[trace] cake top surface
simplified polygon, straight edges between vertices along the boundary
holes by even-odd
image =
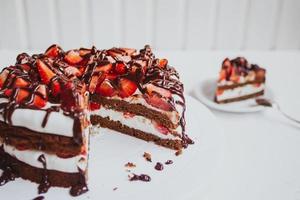
[[[238,57],[234,59],[232,59],[226,58],[222,63],[221,71],[220,71],[218,83],[223,83],[225,84],[226,82],[232,84],[243,83],[251,81],[259,81],[261,82],[265,80],[265,71],[267,71],[256,64],[251,64],[243,57]]]

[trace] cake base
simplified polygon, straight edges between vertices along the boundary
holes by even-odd
[[[264,95],[264,90],[256,93],[255,93],[239,97],[227,99],[219,101],[216,99],[216,95],[214,101],[217,103],[222,104],[234,102],[240,101],[256,97],[263,95]]]
[[[43,179],[44,179],[45,173],[47,173],[48,179],[49,182],[51,187],[53,186],[60,187],[66,187],[64,188],[76,186],[81,182],[84,175],[78,172],[79,173],[67,173],[54,170],[47,170],[39,168],[34,167],[27,164],[6,153],[3,149],[4,148],[0,148],[0,169],[4,170],[8,167],[10,167],[16,176],[26,180],[30,180],[31,181],[39,184],[42,183]]]
[[[135,137],[144,140],[148,142],[153,142],[158,145],[166,147],[171,149],[178,150],[182,149],[183,147],[181,140],[173,139],[175,140],[169,139],[164,139],[152,134],[141,131],[124,125],[117,121],[113,121],[111,120],[107,117],[104,118],[100,116],[95,115],[91,115],[90,122],[91,120],[92,125],[97,126],[99,126],[103,128],[108,128],[114,130],[123,134]]]

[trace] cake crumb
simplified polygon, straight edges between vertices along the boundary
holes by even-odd
[[[178,156],[182,154],[182,150],[179,150],[175,152],[175,155]]]
[[[143,156],[147,161],[152,162],[151,155],[150,153],[144,152]]]
[[[129,163],[125,164],[125,167],[133,168],[137,166],[131,162],[127,162]]]
[[[127,169],[126,168],[126,172],[131,172],[131,170]]]
[[[118,187],[116,187],[112,189],[114,190],[112,191],[116,191],[118,188]]]

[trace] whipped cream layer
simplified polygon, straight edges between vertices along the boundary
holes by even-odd
[[[76,173],[78,172],[78,168],[84,171],[87,169],[87,165],[88,159],[87,155],[79,155],[69,158],[61,158],[54,154],[51,154],[40,151],[34,150],[22,150],[22,151],[15,148],[14,146],[8,145],[4,143],[0,139],[0,146],[2,146],[3,144],[4,151],[11,156],[17,158],[18,160],[23,162],[33,167],[39,168],[43,168],[43,164],[42,163],[38,161],[39,156],[44,155],[44,156],[46,160],[46,168],[49,170],[54,170],[62,172],[71,173]]]
[[[224,90],[222,94],[216,95],[217,101],[220,101],[229,99],[236,98],[252,94],[260,92],[264,90],[265,86],[265,84],[261,84],[258,86],[256,86],[252,84],[248,84],[240,87],[237,87],[232,89],[228,89]]]
[[[177,136],[176,136],[170,133],[166,134],[162,133],[156,128],[156,123],[151,120],[142,116],[135,115],[133,116],[127,116],[123,112],[119,112],[111,109],[108,109],[102,106],[100,109],[92,111],[90,114],[92,115],[96,115],[100,116],[104,118],[108,116],[110,120],[114,121],[118,121],[124,125],[144,132],[152,134],[164,139],[181,139],[180,136],[182,131],[180,126],[173,130],[169,130],[177,134],[179,135]]]
[[[140,104],[148,108],[159,112],[165,115],[170,119],[173,124],[179,124],[180,118],[181,116],[178,114],[183,112],[183,108],[181,105],[175,104],[175,107],[176,111],[168,111],[162,110],[151,105],[147,103],[145,99],[143,97],[141,92],[137,89],[133,95],[129,97],[125,98],[121,98],[117,96],[113,96],[112,99],[117,99],[123,101],[125,101],[131,104]],[[174,102],[178,101],[182,101],[180,97],[178,95],[172,94],[172,96],[174,100]]]
[[[17,108],[13,113],[11,118],[12,120],[12,125],[15,126],[24,127],[29,129],[35,131],[42,133],[52,134],[70,137],[73,137],[73,129],[74,119],[68,116],[64,115],[62,111],[56,112],[51,112],[49,116],[45,127],[42,127],[42,123],[47,113],[45,110],[38,110],[22,108]],[[0,98],[0,103],[8,102],[8,99],[4,98]],[[54,104],[47,103],[46,107],[44,109],[51,108],[49,107],[54,106]],[[1,113],[0,116],[0,121],[4,121],[3,115]]]

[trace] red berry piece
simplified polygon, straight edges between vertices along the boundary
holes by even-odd
[[[125,98],[130,96],[135,93],[135,92],[137,88],[137,87],[136,83],[130,80],[125,78],[121,78],[119,82],[119,93],[120,97]]]
[[[64,58],[68,63],[73,65],[76,64],[77,64],[83,60],[83,59],[80,55],[78,50],[71,50],[67,52]]]

